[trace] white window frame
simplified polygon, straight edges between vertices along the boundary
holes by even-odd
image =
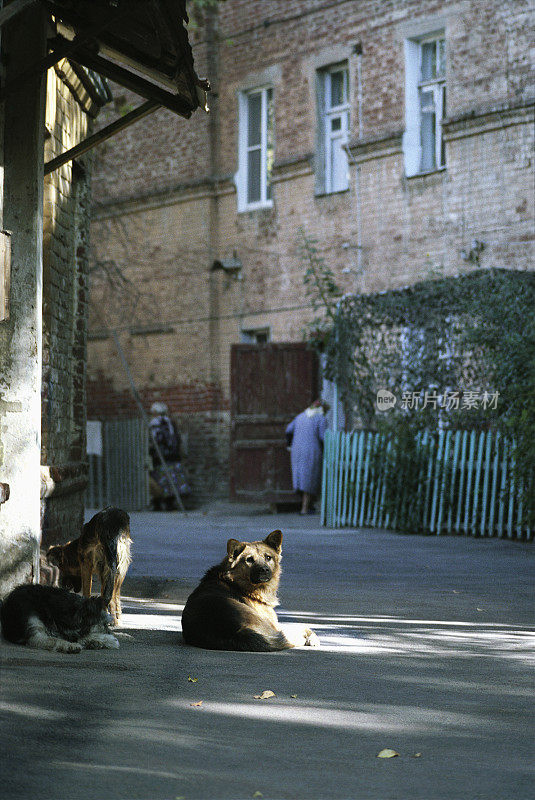
[[[416,39],[406,39],[405,44],[405,130],[403,138],[403,147],[405,158],[405,172],[408,177],[440,170],[446,167],[443,145],[442,123],[445,113],[446,74],[423,80],[422,75],[422,61],[423,45],[443,40],[446,46],[445,33],[441,31]],[[432,95],[435,114],[434,149],[434,160],[432,165],[424,165],[424,149],[422,143],[422,116],[421,95],[424,90]]]
[[[320,193],[327,194],[349,190],[349,159],[343,146],[348,144],[350,121],[349,83],[349,72],[347,63],[339,63],[319,71],[319,93],[318,97],[320,106],[319,111],[319,157],[322,163],[321,168]],[[343,182],[336,183],[332,167],[332,159],[334,148],[338,142],[341,146],[341,150],[344,154],[345,178]],[[344,102],[337,105],[332,105],[332,74],[343,72]],[[333,131],[332,124],[335,119],[340,119],[340,129]]]
[[[271,331],[269,326],[260,328],[242,329],[240,331],[240,342],[247,344],[254,344],[267,343],[271,342]]]
[[[271,171],[270,156],[268,148],[269,142],[268,119],[268,102],[273,103],[273,88],[269,85],[259,87],[242,92],[239,96],[239,167],[237,179],[238,201],[238,211],[249,211],[262,208],[272,207],[273,203],[271,192]],[[255,95],[261,95],[261,119],[260,123],[261,139],[259,144],[250,146],[248,140],[249,112],[249,99]],[[261,154],[260,163],[260,199],[255,201],[249,201],[249,176],[248,159],[249,153],[254,150],[259,150]],[[274,144],[274,132],[272,128],[271,135]],[[272,127],[273,123],[273,104],[272,106]]]

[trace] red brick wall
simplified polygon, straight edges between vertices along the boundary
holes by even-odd
[[[95,170],[92,186],[94,199],[97,204],[106,204],[111,200],[168,191],[174,187],[197,182],[205,178],[206,166],[209,155],[209,117],[199,109],[189,121],[165,109],[159,109],[142,121],[131,126],[95,150]],[[103,127],[114,119],[125,109],[129,110],[142,103],[142,99],[120,86],[113,85],[114,103],[104,109],[98,117],[98,127]],[[202,77],[206,75],[207,49],[205,43],[195,46],[195,66],[197,74]],[[201,33],[192,36],[190,40],[201,39]]]
[[[229,420],[228,401],[222,394],[220,385],[195,383],[149,389],[142,389],[140,394],[145,411],[149,416],[152,403],[156,401],[165,402],[180,432],[182,443],[182,460],[191,486],[193,503],[198,504],[217,497],[228,496],[227,482],[229,451]],[[101,373],[98,379],[89,381],[87,386],[88,404],[88,419],[102,420],[139,417],[140,412],[129,389],[116,390],[112,382]]]
[[[163,402],[167,405],[171,414],[176,415],[196,414],[200,412],[225,411],[229,408],[228,400],[223,395],[220,386],[196,382],[167,387],[149,388],[141,388],[140,395],[145,410],[148,414],[151,406],[155,401]],[[120,419],[139,415],[138,407],[129,389],[116,390],[109,379],[102,372],[98,379],[89,380],[87,384],[88,403],[87,408],[88,419]]]
[[[89,296],[89,236],[91,205],[90,181],[91,169],[91,155],[85,155],[77,163],[69,162],[45,177],[44,189],[43,266],[43,327],[41,449],[41,465],[49,469],[53,479],[53,490],[42,504],[42,524],[43,546],[75,538],[80,534],[83,518],[85,485],[87,481],[85,383],[87,358],[86,343]],[[48,75],[46,121],[45,161],[50,160],[86,137],[90,131],[90,120],[76,101],[68,86],[50,68]]]
[[[220,5],[218,45],[210,55],[202,28],[193,38],[197,71],[213,83],[212,116],[198,112],[187,122],[160,111],[111,141],[96,165],[94,182],[93,265],[90,330],[116,326],[135,380],[144,398],[168,398],[175,414],[227,414],[229,398],[229,354],[242,329],[269,327],[273,341],[298,341],[313,313],[303,287],[304,264],[297,251],[299,227],[314,239],[343,292],[371,292],[395,288],[436,275],[457,275],[475,266],[462,261],[461,252],[474,238],[486,243],[479,266],[533,269],[533,128],[526,104],[533,103],[528,41],[534,18],[528,0],[448,2],[444,0],[228,0]],[[447,116],[468,118],[448,129],[446,170],[406,179],[401,139],[405,123],[404,39],[429,16],[447,33]],[[275,109],[275,159],[272,208],[238,214],[233,177],[238,167],[238,93],[271,70]],[[347,59],[350,77],[350,141],[361,166],[351,164],[349,190],[324,197],[315,194],[316,101],[315,78],[317,67]],[[115,397],[127,397],[127,384],[110,339],[89,341],[89,396],[94,415],[108,413],[106,399],[90,399],[105,376]],[[239,277],[210,272],[214,259],[231,258],[235,252],[244,266]],[[361,43],[362,105],[358,106],[356,43]],[[131,328],[159,324],[168,331],[136,336]],[[204,459],[202,425],[196,435],[199,460]],[[359,249],[357,220],[360,215],[362,236]]]

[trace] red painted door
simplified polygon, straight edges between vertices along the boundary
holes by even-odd
[[[295,502],[297,498],[292,486],[289,454],[286,449],[285,428],[295,415],[304,410],[318,395],[319,372],[317,355],[302,343],[234,344],[231,353],[231,425],[230,492],[231,499],[243,501],[276,503]]]

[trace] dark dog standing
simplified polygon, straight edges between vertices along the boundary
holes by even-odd
[[[109,610],[116,625],[121,617],[120,591],[131,560],[131,543],[129,515],[123,510],[110,506],[94,515],[84,526],[80,537],[64,545],[51,546],[47,553],[47,560],[60,569],[60,586],[77,592],[81,590],[85,598],[91,597],[92,578],[95,573],[99,576],[101,587],[101,597],[109,597]]]
[[[119,648],[119,641],[109,633],[106,610],[108,598],[95,597],[84,598],[65,589],[41,585],[23,584],[14,589],[3,601],[0,611],[3,637],[11,642],[45,650],[69,653],[77,653],[84,649]]]
[[[280,628],[274,608],[278,603],[277,592],[281,570],[281,556],[282,534],[279,529],[269,534],[264,540],[250,543],[230,539],[227,544],[227,555],[221,563],[208,570],[200,584],[188,598],[182,616],[183,639],[189,644],[207,649],[249,651],[278,651],[301,645],[318,646],[319,642],[316,635],[309,629],[303,628],[296,637],[291,639]]]

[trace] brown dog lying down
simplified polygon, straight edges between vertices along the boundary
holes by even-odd
[[[277,592],[280,576],[282,534],[279,529],[269,534],[264,540],[250,543],[230,539],[227,544],[227,555],[221,563],[208,570],[200,584],[188,598],[182,616],[182,626],[184,639],[188,644],[208,649],[251,651],[276,651],[303,645],[319,646],[319,641],[315,633],[304,627],[290,639],[280,628],[274,608],[278,603]]]
[[[109,611],[112,616],[114,625],[118,624],[121,614],[120,591],[131,560],[130,550],[131,543],[129,515],[123,510],[110,506],[94,515],[84,526],[80,537],[64,545],[51,546],[46,554],[49,563],[58,567],[60,571],[60,587],[72,589],[76,592],[82,591],[84,597],[91,597],[92,578],[95,573],[99,576],[101,587],[101,598],[109,597]]]

